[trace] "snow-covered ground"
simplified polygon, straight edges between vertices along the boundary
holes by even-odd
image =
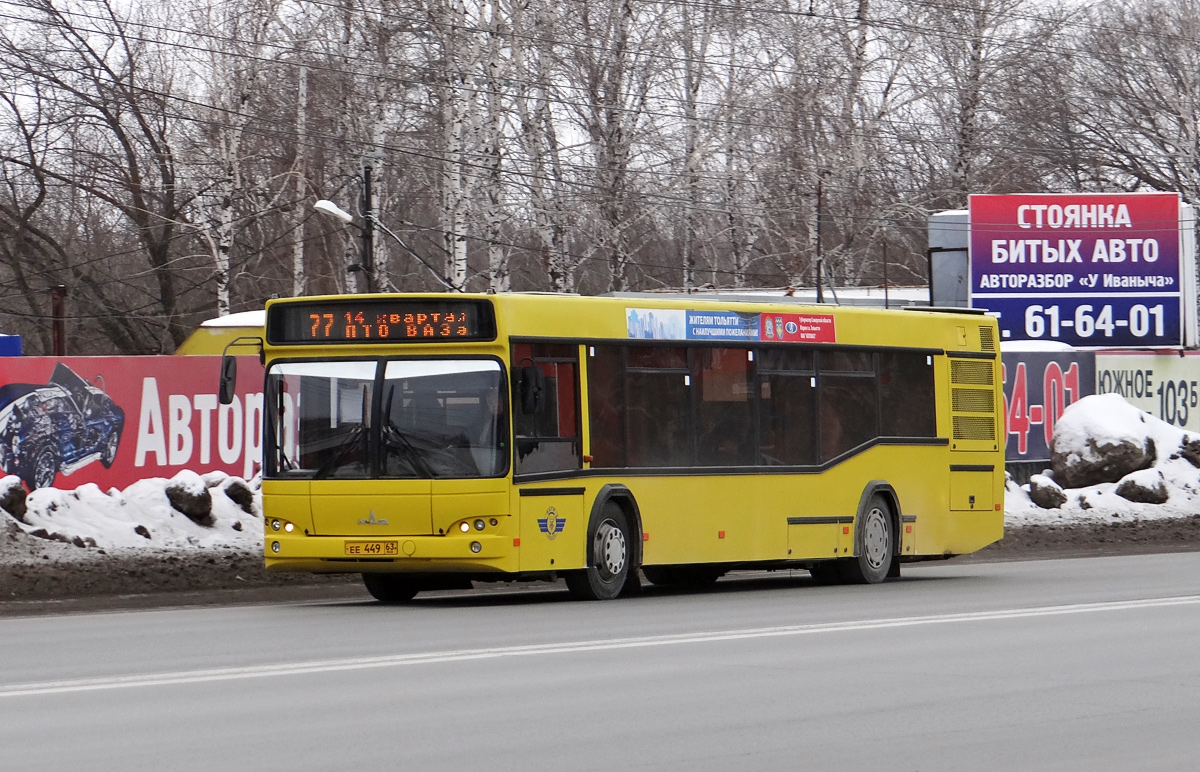
[[[185,471],[170,479],[156,478],[142,480],[123,490],[102,490],[92,483],[74,490],[40,489],[26,496],[26,509],[17,519],[0,511],[0,524],[40,538],[56,551],[103,550],[110,552],[154,552],[220,550],[261,551],[262,537],[261,498],[257,479],[249,482],[217,472],[203,475]],[[1093,453],[1096,445],[1122,438],[1140,442],[1149,437],[1157,449],[1157,460],[1151,468],[1132,473],[1148,487],[1162,482],[1169,494],[1164,504],[1135,503],[1116,494],[1116,481],[1064,490],[1066,501],[1060,508],[1044,509],[1030,501],[1029,487],[1008,483],[1005,500],[1007,527],[1046,524],[1113,523],[1200,515],[1200,469],[1175,452],[1187,440],[1200,442],[1200,434],[1184,432],[1133,407],[1114,394],[1085,398],[1070,407],[1058,424],[1054,445],[1060,452]],[[186,500],[203,500],[206,491],[212,504],[190,517],[171,504],[171,493]],[[17,477],[0,478],[0,503],[24,492]]]
[[[70,491],[51,488],[35,490],[25,498],[25,511],[15,519],[12,513],[0,515],[28,535],[78,548],[96,548],[111,552],[154,552],[210,550],[261,550],[262,540],[261,498],[257,483],[215,472],[202,475],[185,471],[169,479],[148,477],[122,490],[113,489],[106,491],[91,483]],[[17,476],[0,477],[0,502],[25,492]],[[172,505],[171,494],[182,507],[193,512],[191,517]]]
[[[1150,439],[1156,459],[1151,467],[1129,473],[1122,479],[1136,481],[1145,487],[1162,486],[1168,497],[1162,504],[1137,503],[1116,494],[1119,481],[1105,482],[1078,488],[1063,488],[1067,501],[1057,508],[1043,509],[1030,500],[1030,485],[1018,486],[1010,481],[1005,496],[1006,526],[1015,527],[1032,524],[1079,523],[1113,523],[1194,516],[1200,514],[1200,469],[1179,453],[1186,443],[1200,443],[1200,434],[1179,429],[1135,407],[1116,394],[1087,396],[1067,409],[1055,427],[1053,447],[1065,456],[1088,460],[1097,459],[1097,448],[1112,447],[1122,442],[1145,447]]]
[[[1115,494],[1117,483],[1106,483],[1079,489],[1064,489],[1069,501],[1060,508],[1042,509],[1029,499],[1029,485],[1021,486],[1009,481],[1005,495],[1006,528],[1034,525],[1081,523],[1114,523],[1187,517],[1200,515],[1200,476],[1197,469],[1185,461],[1176,460],[1154,467],[1163,474],[1170,498],[1163,504],[1148,504],[1129,501]]]

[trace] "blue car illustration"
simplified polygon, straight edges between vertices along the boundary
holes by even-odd
[[[11,383],[0,387],[0,465],[7,473],[19,476],[30,490],[53,486],[58,473],[68,475],[97,460],[107,469],[114,463],[125,419],[124,412],[105,392],[101,375],[89,383],[63,364],[58,363],[47,385]]]

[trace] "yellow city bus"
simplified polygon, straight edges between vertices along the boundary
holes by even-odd
[[[400,294],[296,298],[268,301],[264,345],[266,367],[263,500],[268,570],[360,573],[375,599],[404,602],[423,590],[470,587],[472,581],[562,579],[576,598],[611,599],[638,583],[638,570],[652,583],[706,585],[737,569],[806,569],[821,582],[876,583],[899,575],[901,563],[966,554],[1002,538],[1004,481],[1000,367],[995,319],[966,309],[886,310],[677,296],[593,297],[537,294]]]

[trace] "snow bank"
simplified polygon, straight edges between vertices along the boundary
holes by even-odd
[[[1131,405],[1117,394],[1087,396],[1069,407],[1057,423],[1051,445],[1054,470],[1032,478],[1030,485],[1018,486],[1010,481],[1006,492],[1006,524],[1012,526],[1053,523],[1111,522],[1186,517],[1200,514],[1200,470],[1197,466],[1200,434],[1179,429]],[[1110,470],[1109,480],[1071,488],[1064,485],[1064,469],[1079,465]],[[1053,500],[1055,487],[1061,486],[1066,499],[1059,507],[1043,508],[1034,503],[1034,499]],[[1124,458],[1127,471],[1112,460],[1133,448],[1144,454],[1140,463]],[[1164,498],[1163,504],[1146,502]]]
[[[115,489],[105,491],[90,483],[71,491],[50,488],[34,490],[25,497],[25,512],[18,516],[12,512],[0,517],[13,517],[22,531],[32,536],[70,542],[81,547],[95,547],[109,550],[260,549],[262,535],[261,500],[257,484],[217,472],[204,475],[184,471],[170,479],[150,478],[139,481],[122,491]],[[175,507],[169,494],[172,490],[185,492],[194,500],[211,499],[208,517],[186,514]],[[0,500],[21,483],[16,476],[0,478]]]

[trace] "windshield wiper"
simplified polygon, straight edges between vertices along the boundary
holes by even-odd
[[[339,445],[334,454],[321,465],[313,476],[313,479],[320,479],[327,475],[337,465],[350,449],[358,440],[364,436],[365,430],[365,424],[360,423],[353,429],[343,442]]]
[[[271,403],[276,405],[276,409],[272,413],[272,420],[268,421],[268,427],[270,431],[269,440],[278,455],[280,471],[288,471],[296,468],[295,464],[288,456],[284,447],[280,441],[282,437],[282,424],[284,417],[282,397],[283,393],[275,383],[271,397]]]
[[[391,419],[391,409],[395,388],[395,383],[389,385],[388,393],[384,410],[383,438],[386,445],[406,449],[411,462],[418,472],[427,477],[431,478],[436,476],[424,458],[408,438],[404,432],[394,425]],[[394,438],[398,443],[392,442]]]

